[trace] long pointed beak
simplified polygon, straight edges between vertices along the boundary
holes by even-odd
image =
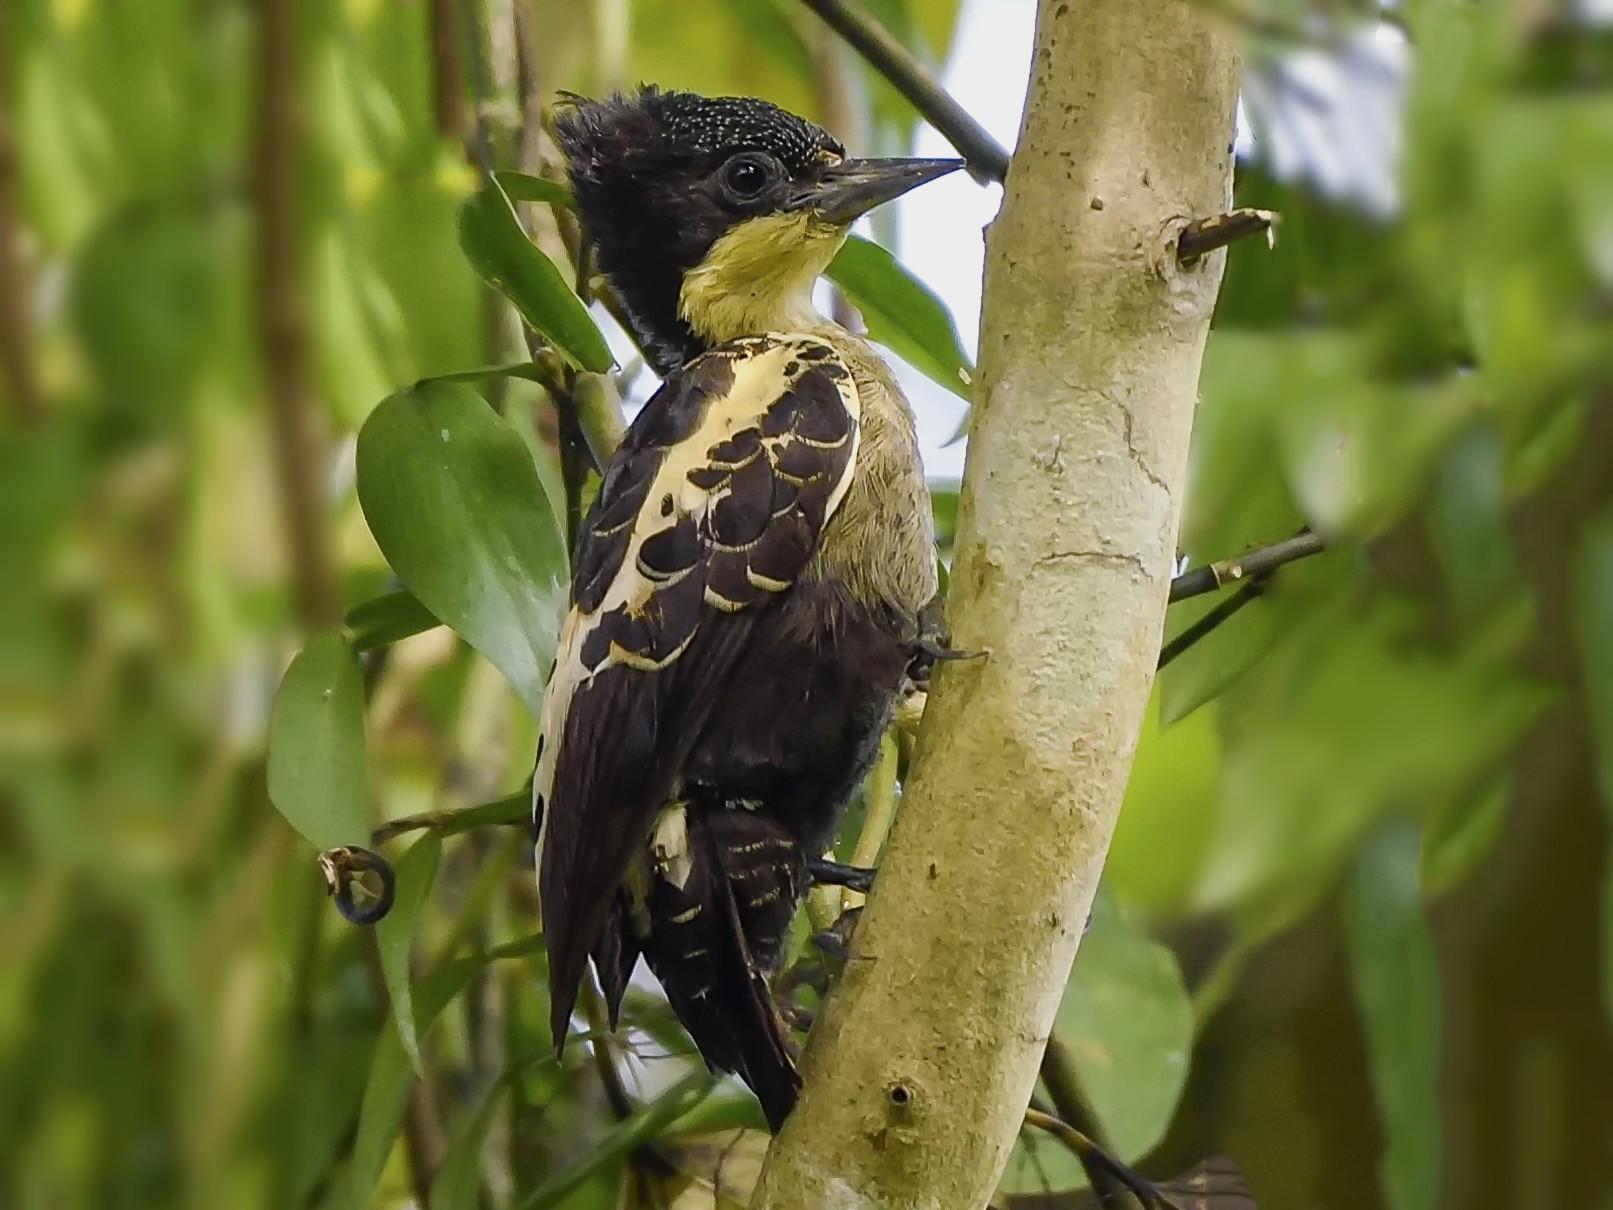
[[[964,161],[956,159],[894,159],[847,160],[827,168],[817,182],[792,200],[791,209],[809,208],[828,222],[848,224],[865,213],[919,186],[963,167]]]

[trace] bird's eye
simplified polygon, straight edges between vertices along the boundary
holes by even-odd
[[[774,166],[767,157],[753,153],[743,153],[728,160],[722,171],[722,184],[724,192],[735,202],[746,202],[753,201],[762,195],[775,180]]]

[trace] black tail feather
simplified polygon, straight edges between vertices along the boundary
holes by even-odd
[[[775,1132],[794,1106],[800,1083],[764,974],[751,952],[720,842],[703,813],[691,812],[688,825],[691,867],[683,888],[655,878],[648,906],[652,921],[652,935],[644,943],[644,954],[663,985],[673,1007],[709,1067],[736,1074],[753,1090]]]
[[[609,915],[592,955],[608,1015],[609,1026],[614,1031],[618,1026],[622,1000],[641,951],[641,945],[632,930],[623,896],[619,895]]]

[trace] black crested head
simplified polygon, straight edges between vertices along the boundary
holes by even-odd
[[[718,239],[744,219],[781,209],[792,186],[809,180],[845,155],[842,147],[827,131],[768,102],[744,97],[711,98],[647,86],[631,94],[569,104],[556,113],[555,134],[565,158],[586,236],[596,247],[600,269],[609,277],[657,370],[664,374],[695,356],[705,345],[678,311],[684,275],[701,263]]]

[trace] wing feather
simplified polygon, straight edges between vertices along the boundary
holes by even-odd
[[[645,845],[657,811],[677,793],[679,773],[725,684],[746,651],[756,620],[804,571],[855,472],[861,404],[850,371],[830,346],[811,336],[767,336],[731,342],[691,362],[671,376],[640,414],[610,465],[577,543],[570,607],[542,711],[540,755],[534,781],[540,903],[550,962],[552,1028],[561,1046],[584,971],[635,856]]]

